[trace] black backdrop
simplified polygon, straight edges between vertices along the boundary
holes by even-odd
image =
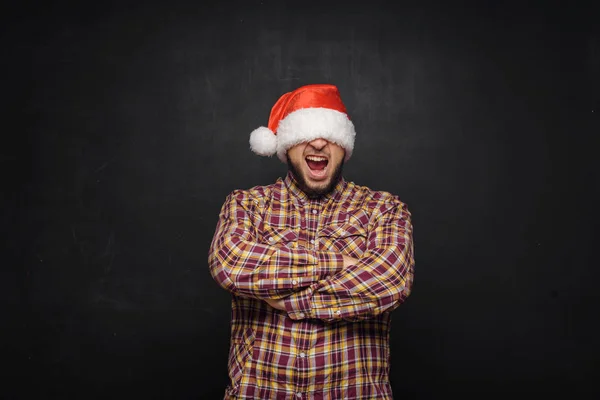
[[[248,133],[267,122],[270,107],[282,93],[309,82],[338,84],[357,130],[356,152],[344,171],[348,181],[398,194],[414,214],[416,269],[413,294],[395,313],[392,331],[392,383],[397,399],[428,399],[441,394],[514,395],[525,392],[556,397],[568,389],[576,399],[600,393],[593,379],[599,373],[598,270],[593,249],[597,224],[599,103],[600,40],[597,11],[588,3],[470,3],[265,1],[175,2],[18,3],[2,12],[3,123],[0,159],[3,179],[1,220],[4,254],[2,261],[2,358],[4,367],[0,398],[120,398],[219,399],[226,383],[230,297],[212,281],[207,268],[207,252],[222,201],[230,190],[272,182],[287,171],[276,158],[261,158],[249,152]]]

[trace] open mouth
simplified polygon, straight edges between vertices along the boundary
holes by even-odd
[[[323,156],[319,156],[309,155],[305,159],[310,172],[313,178],[317,179],[325,177],[327,169],[328,163],[328,158]]]

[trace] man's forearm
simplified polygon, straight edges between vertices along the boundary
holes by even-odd
[[[265,299],[265,303],[266,302],[272,307],[279,310],[284,311],[286,310],[284,302],[285,298],[283,299]],[[358,259],[341,254],[344,262],[344,268],[346,268],[352,265],[355,265],[358,261]]]

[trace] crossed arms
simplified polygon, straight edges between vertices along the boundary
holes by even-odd
[[[291,319],[315,318],[331,322],[338,320],[357,321],[372,318],[384,312],[389,312],[398,307],[409,295],[412,287],[414,265],[411,214],[399,200],[388,200],[378,205],[373,213],[366,238],[367,248],[360,260],[334,251],[275,245],[261,243],[257,229],[261,221],[258,204],[244,191],[234,191],[227,198],[221,210],[216,230],[209,251],[209,267],[212,276],[219,285],[235,295],[263,300],[273,307],[286,312]]]

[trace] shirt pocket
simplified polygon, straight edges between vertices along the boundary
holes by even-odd
[[[298,233],[291,229],[285,228],[265,227],[263,233],[262,237],[263,243],[270,245],[274,245],[280,247],[295,247],[298,239]]]
[[[356,258],[360,258],[367,250],[367,231],[364,227],[360,226],[344,224],[345,225],[332,225],[324,227],[318,234],[319,244],[320,250],[334,251]]]

